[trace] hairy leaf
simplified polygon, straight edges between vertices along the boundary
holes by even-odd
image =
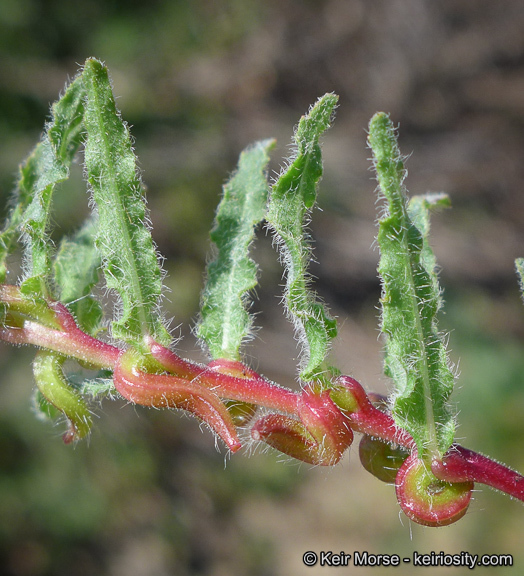
[[[143,351],[147,351],[145,336],[151,336],[163,345],[169,343],[169,336],[159,309],[162,290],[162,272],[148,224],[142,184],[138,174],[129,131],[116,108],[106,67],[97,60],[89,59],[85,65],[83,77],[87,93],[87,100],[84,119],[87,132],[85,151],[86,172],[99,215],[99,225],[96,240],[96,244],[102,255],[104,272],[107,286],[118,294],[122,305],[119,316],[112,324],[113,336],[127,341]]]
[[[519,286],[521,291],[522,298],[524,299],[524,258],[517,258],[515,261],[515,266],[518,277],[519,282]]]
[[[70,164],[81,143],[83,131],[82,121],[85,93],[81,75],[70,84],[62,98],[52,106],[52,120],[47,126],[41,141],[20,169],[20,176],[13,206],[7,223],[0,237],[0,281],[4,281],[6,273],[5,261],[12,249],[19,232],[23,232],[25,247],[25,280],[21,287],[23,292],[29,295],[47,296],[49,291],[48,280],[52,245],[48,233],[48,226],[53,192],[58,183],[68,178]]]
[[[300,377],[304,380],[320,377],[331,339],[337,335],[336,322],[328,313],[314,291],[311,290],[307,268],[311,257],[311,246],[305,230],[309,220],[309,212],[315,203],[317,195],[317,185],[322,175],[322,159],[319,138],[329,127],[338,98],[335,94],[327,94],[318,100],[307,116],[302,117],[294,136],[297,154],[272,188],[267,218],[268,224],[274,231],[282,260],[285,266],[286,282],[285,300],[288,314],[294,324],[302,348],[301,352]]]
[[[242,343],[250,334],[252,326],[252,316],[246,311],[249,305],[248,294],[257,284],[257,265],[249,256],[249,249],[254,237],[255,228],[265,216],[267,204],[268,185],[265,173],[269,159],[269,150],[275,145],[273,140],[258,142],[244,150],[240,157],[237,170],[224,186],[223,196],[218,208],[211,238],[217,249],[216,258],[208,264],[206,284],[202,296],[201,321],[198,327],[198,334],[206,343],[212,357],[239,361],[239,350]]]
[[[381,253],[379,272],[382,279],[382,331],[387,335],[386,344],[385,372],[394,380],[393,415],[398,425],[405,429],[413,436],[421,456],[442,456],[454,441],[455,422],[447,403],[453,388],[454,380],[442,335],[437,330],[436,316],[442,302],[435,266],[435,258],[428,243],[430,205],[445,205],[445,196],[415,197],[409,205],[403,182],[406,174],[392,123],[387,114],[379,113],[372,118],[369,128],[369,140],[380,189],[386,200],[386,213],[381,217],[378,238]]]
[[[102,309],[100,303],[89,294],[100,278],[98,273],[101,262],[100,255],[94,245],[94,235],[96,231],[96,219],[90,219],[78,233],[71,238],[65,238],[61,241],[54,264],[55,276],[55,282],[60,292],[60,301],[67,305],[74,316],[78,325],[89,334],[95,334],[102,318]]]

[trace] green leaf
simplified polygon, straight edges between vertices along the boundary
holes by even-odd
[[[382,331],[387,335],[386,344],[385,371],[396,383],[391,407],[396,423],[412,435],[417,445],[420,457],[443,455],[454,441],[455,421],[448,405],[448,399],[453,389],[454,381],[442,335],[438,332],[436,316],[442,304],[435,264],[435,258],[428,243],[429,223],[429,208],[434,205],[445,205],[447,201],[443,195],[415,197],[409,204],[403,183],[406,173],[391,120],[385,113],[378,113],[372,118],[369,128],[369,139],[380,189],[386,200],[386,212],[379,221],[378,241],[381,253],[379,272],[382,279]]]
[[[153,243],[149,227],[142,184],[137,172],[136,161],[128,128],[121,118],[115,104],[107,71],[103,64],[91,58],[85,64],[83,75],[87,96],[84,121],[87,132],[85,151],[86,172],[99,215],[99,225],[95,244],[102,255],[104,272],[107,286],[118,294],[121,302],[120,315],[112,324],[113,337],[125,340],[144,352],[148,352],[145,337],[150,336],[160,343],[167,345],[170,339],[159,309],[162,291],[162,273],[157,252]]]
[[[81,77],[77,77],[70,85],[63,96],[52,108],[52,120],[47,126],[41,141],[20,169],[20,176],[10,216],[0,238],[0,281],[4,281],[6,274],[6,259],[13,248],[21,230],[25,246],[25,280],[21,287],[23,293],[44,296],[49,292],[48,281],[52,245],[48,232],[52,196],[57,184],[67,179],[69,175],[69,167],[82,141],[82,119],[85,93]]]
[[[80,390],[83,395],[90,396],[93,398],[108,397],[112,398],[118,395],[117,394],[112,378],[103,378],[83,379],[80,386]]]
[[[108,370],[100,370],[95,377],[86,377],[85,373],[79,373],[71,372],[67,374],[67,381],[69,385],[83,397],[88,397],[92,399],[100,399],[106,397],[113,399],[119,396],[114,386],[112,375],[112,371]]]
[[[336,320],[330,316],[314,291],[310,290],[310,280],[307,269],[311,256],[311,247],[306,231],[306,227],[309,221],[309,213],[316,200],[318,183],[322,175],[322,158],[319,138],[330,125],[338,97],[333,94],[327,94],[318,100],[307,116],[302,117],[294,136],[296,155],[287,168],[281,175],[271,191],[267,220],[275,234],[281,258],[285,267],[286,279],[285,301],[288,314],[294,325],[301,347],[300,378],[305,381],[321,377],[330,342],[337,335]]]
[[[515,261],[515,266],[518,277],[520,290],[521,290],[521,295],[524,300],[524,258],[517,258]]]
[[[237,170],[224,186],[222,199],[219,205],[211,234],[211,238],[217,249],[216,258],[207,265],[207,281],[202,295],[201,320],[197,330],[198,336],[205,341],[212,357],[233,360],[240,360],[239,351],[242,342],[249,337],[252,327],[252,317],[246,310],[249,306],[248,292],[257,285],[257,264],[248,256],[250,246],[254,238],[255,228],[265,216],[267,203],[268,185],[265,172],[269,161],[269,151],[274,145],[273,139],[254,143],[241,153]]]
[[[60,292],[60,301],[67,305],[69,309],[73,314],[79,327],[88,333],[94,335],[99,327],[102,316],[102,308],[98,301],[89,295],[99,279],[99,269],[101,262],[100,255],[94,245],[94,235],[96,231],[96,219],[91,219],[71,238],[64,238],[61,242],[54,263],[55,283]]]

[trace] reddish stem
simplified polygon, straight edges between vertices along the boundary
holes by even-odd
[[[32,321],[25,321],[23,328],[13,328],[1,327],[0,332],[0,338],[13,344],[30,344],[42,348],[48,349],[78,360],[99,368],[108,368],[113,369],[120,353],[120,349],[95,339],[77,328],[68,331],[56,330]]]
[[[114,369],[113,379],[116,390],[125,398],[136,404],[155,407],[179,408],[189,411],[209,424],[233,452],[239,451],[241,445],[234,424],[226,408],[217,395],[211,391],[187,380],[170,375],[146,373],[138,369],[132,362],[132,355],[122,352]]]
[[[149,339],[151,354],[171,375],[150,374],[142,371],[130,377],[131,372],[123,373],[120,364],[121,350],[90,336],[79,329],[73,317],[63,304],[55,302],[40,304],[24,300],[18,287],[0,284],[0,299],[7,307],[8,315],[11,306],[13,325],[0,326],[0,338],[14,344],[29,344],[57,352],[95,367],[113,369],[120,393],[134,402],[154,406],[175,405],[200,415],[211,424],[232,450],[236,450],[240,445],[226,409],[221,402],[220,398],[250,403],[293,415],[305,424],[301,415],[305,392],[296,393],[267,380],[240,363],[228,363],[222,360],[203,366],[182,359],[166,348]],[[390,414],[375,407],[361,385],[351,377],[341,376],[329,393],[353,430],[403,447],[415,454],[416,446],[412,436],[398,428]],[[455,444],[441,460],[435,459],[431,464],[432,473],[439,479],[451,483],[480,482],[524,501],[524,476],[482,455]],[[330,420],[327,416],[319,413],[318,418]]]
[[[349,419],[351,426],[355,431],[375,437],[390,443],[399,445],[411,451],[416,450],[416,445],[413,439],[409,433],[398,428],[390,414],[378,409],[373,405],[361,384],[353,378],[346,376],[340,376],[336,383],[342,385],[346,391],[350,393],[356,403],[356,407],[347,411],[347,415]]]
[[[498,463],[483,455],[458,445],[453,445],[442,460],[434,460],[431,465],[432,472],[437,478],[449,482],[463,482],[470,481],[483,483],[518,499],[524,502],[524,476]]]
[[[220,397],[256,404],[271,409],[296,414],[298,409],[298,403],[300,395],[265,379],[252,370],[244,366],[244,373],[241,378],[219,371],[224,365],[224,360],[212,362],[206,366],[201,366],[180,358],[173,352],[150,339],[148,343],[153,357],[169,371],[179,376],[192,379],[201,385],[214,390]],[[240,363],[234,363],[237,367]]]
[[[149,339],[152,356],[168,370],[181,377],[214,391],[223,398],[252,403],[272,409],[296,414],[299,394],[270,382],[246,368],[248,377],[241,378],[219,372],[212,366],[201,366],[182,359],[173,352]],[[28,344],[54,351],[96,367],[114,369],[122,350],[90,336],[79,329],[73,317],[63,304],[52,301],[49,305],[62,329],[62,331],[31,320],[25,320],[23,327],[0,327],[0,338],[13,344]]]

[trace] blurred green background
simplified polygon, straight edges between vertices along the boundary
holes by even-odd
[[[190,330],[196,317],[211,223],[222,185],[242,149],[253,140],[277,137],[273,172],[288,155],[293,126],[316,98],[331,90],[341,95],[336,124],[324,138],[325,174],[311,229],[318,261],[313,267],[318,289],[340,321],[340,336],[333,350],[337,364],[371,390],[386,391],[389,385],[381,373],[381,342],[377,339],[378,251],[373,249],[376,194],[366,147],[366,126],[374,111],[385,109],[400,126],[400,146],[408,155],[410,192],[447,191],[454,208],[434,217],[433,236],[447,307],[440,326],[447,331],[460,378],[453,400],[458,405],[460,442],[524,471],[524,314],[512,261],[524,251],[524,5],[520,0],[480,1],[380,0],[227,0],[82,0],[0,0],[0,189],[5,207],[20,163],[38,140],[51,104],[88,56],[99,57],[109,67],[119,108],[131,127],[148,195],[155,240],[167,260],[169,294],[168,313],[183,356],[203,359]],[[60,440],[61,429],[37,421],[31,412],[31,350],[0,346],[0,573],[10,576],[84,575],[133,576],[195,575],[300,575],[312,572],[301,563],[306,550],[410,554],[429,551],[514,554],[516,566],[524,567],[524,510],[521,504],[481,488],[464,519],[449,528],[430,529],[411,524],[400,512],[392,489],[362,471],[355,446],[342,464],[332,470],[310,469],[253,447],[231,458],[197,422],[173,413],[157,412],[109,402],[94,408],[99,417],[89,442],[65,447]],[[279,306],[282,274],[270,241],[262,232],[255,254],[263,269],[256,308],[261,329],[247,354],[252,367],[288,386],[295,386],[296,345]],[[59,233],[76,229],[88,210],[80,165],[57,196],[55,218]],[[339,573],[356,573],[363,568],[339,569]],[[509,570],[492,568],[487,574],[503,574]],[[374,568],[376,575],[395,570]]]

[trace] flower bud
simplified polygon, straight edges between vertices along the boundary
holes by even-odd
[[[328,390],[317,394],[310,389],[305,389],[302,394],[298,404],[298,409],[300,420],[281,414],[271,414],[262,418],[256,422],[252,429],[252,437],[256,440],[262,440],[282,452],[302,461],[315,465],[331,466],[339,462],[345,451],[350,445],[353,439],[353,432],[346,417],[341,412],[331,399]]]
[[[359,445],[359,454],[361,463],[366,470],[383,482],[391,484],[395,483],[395,479],[398,471],[409,454],[407,450],[397,445],[393,445],[368,435],[363,435]]]
[[[434,527],[445,526],[453,523],[463,517],[467,510],[472,496],[473,482],[450,483],[439,480],[434,475],[424,461],[420,460],[416,454],[411,454],[400,468],[396,478],[396,492],[399,503],[405,514],[415,522],[427,526]]]

